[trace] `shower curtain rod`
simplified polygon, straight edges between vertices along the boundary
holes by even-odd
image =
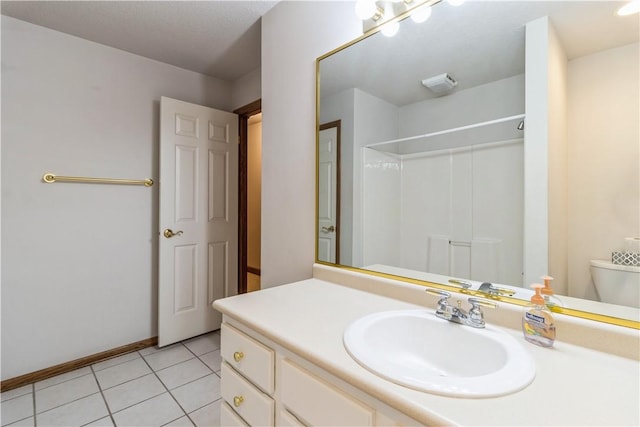
[[[130,185],[143,185],[150,188],[154,183],[152,179],[148,178],[143,180],[121,179],[111,178],[80,177],[74,176],[61,176],[50,173],[45,173],[42,178],[45,183],[66,182],[89,183],[117,184]]]
[[[403,138],[387,141],[367,145],[364,147],[371,148],[386,144],[402,142],[429,137],[465,130],[496,124],[514,120],[519,119],[525,119],[525,114],[516,115],[502,118],[463,126],[425,134]]]

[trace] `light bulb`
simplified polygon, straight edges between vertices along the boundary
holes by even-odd
[[[372,18],[375,14],[377,10],[377,7],[374,0],[357,0],[355,6],[355,12],[358,18],[362,20],[366,20]]]
[[[453,6],[459,6],[464,3],[465,0],[448,0],[448,3]]]
[[[636,0],[628,3],[624,6],[623,6],[616,12],[620,16],[625,16],[633,14],[638,13],[640,12],[640,0]]]
[[[432,13],[431,7],[428,5],[423,5],[414,10],[411,14],[411,18],[414,22],[419,23],[425,22],[431,15],[431,11]]]
[[[394,21],[386,23],[382,26],[381,32],[382,34],[388,37],[392,37],[393,36],[398,32],[399,28],[399,22],[395,21]]]

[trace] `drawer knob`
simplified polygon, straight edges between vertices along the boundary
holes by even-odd
[[[243,396],[234,396],[233,401],[235,407],[238,407],[242,404],[244,400]]]
[[[237,352],[239,351],[235,352],[234,352],[233,356],[235,361],[238,362],[243,359],[244,355],[243,352]]]

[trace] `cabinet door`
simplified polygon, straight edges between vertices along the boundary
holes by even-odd
[[[280,367],[280,382],[282,403],[305,424],[313,426],[373,426],[374,410],[351,397],[335,387],[288,360],[282,360]]]

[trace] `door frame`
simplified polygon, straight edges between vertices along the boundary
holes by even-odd
[[[248,188],[247,184],[248,180],[248,123],[249,117],[261,112],[261,98],[233,111],[233,113],[238,114],[239,122],[239,154],[238,209],[238,294],[247,293],[247,228]]]

